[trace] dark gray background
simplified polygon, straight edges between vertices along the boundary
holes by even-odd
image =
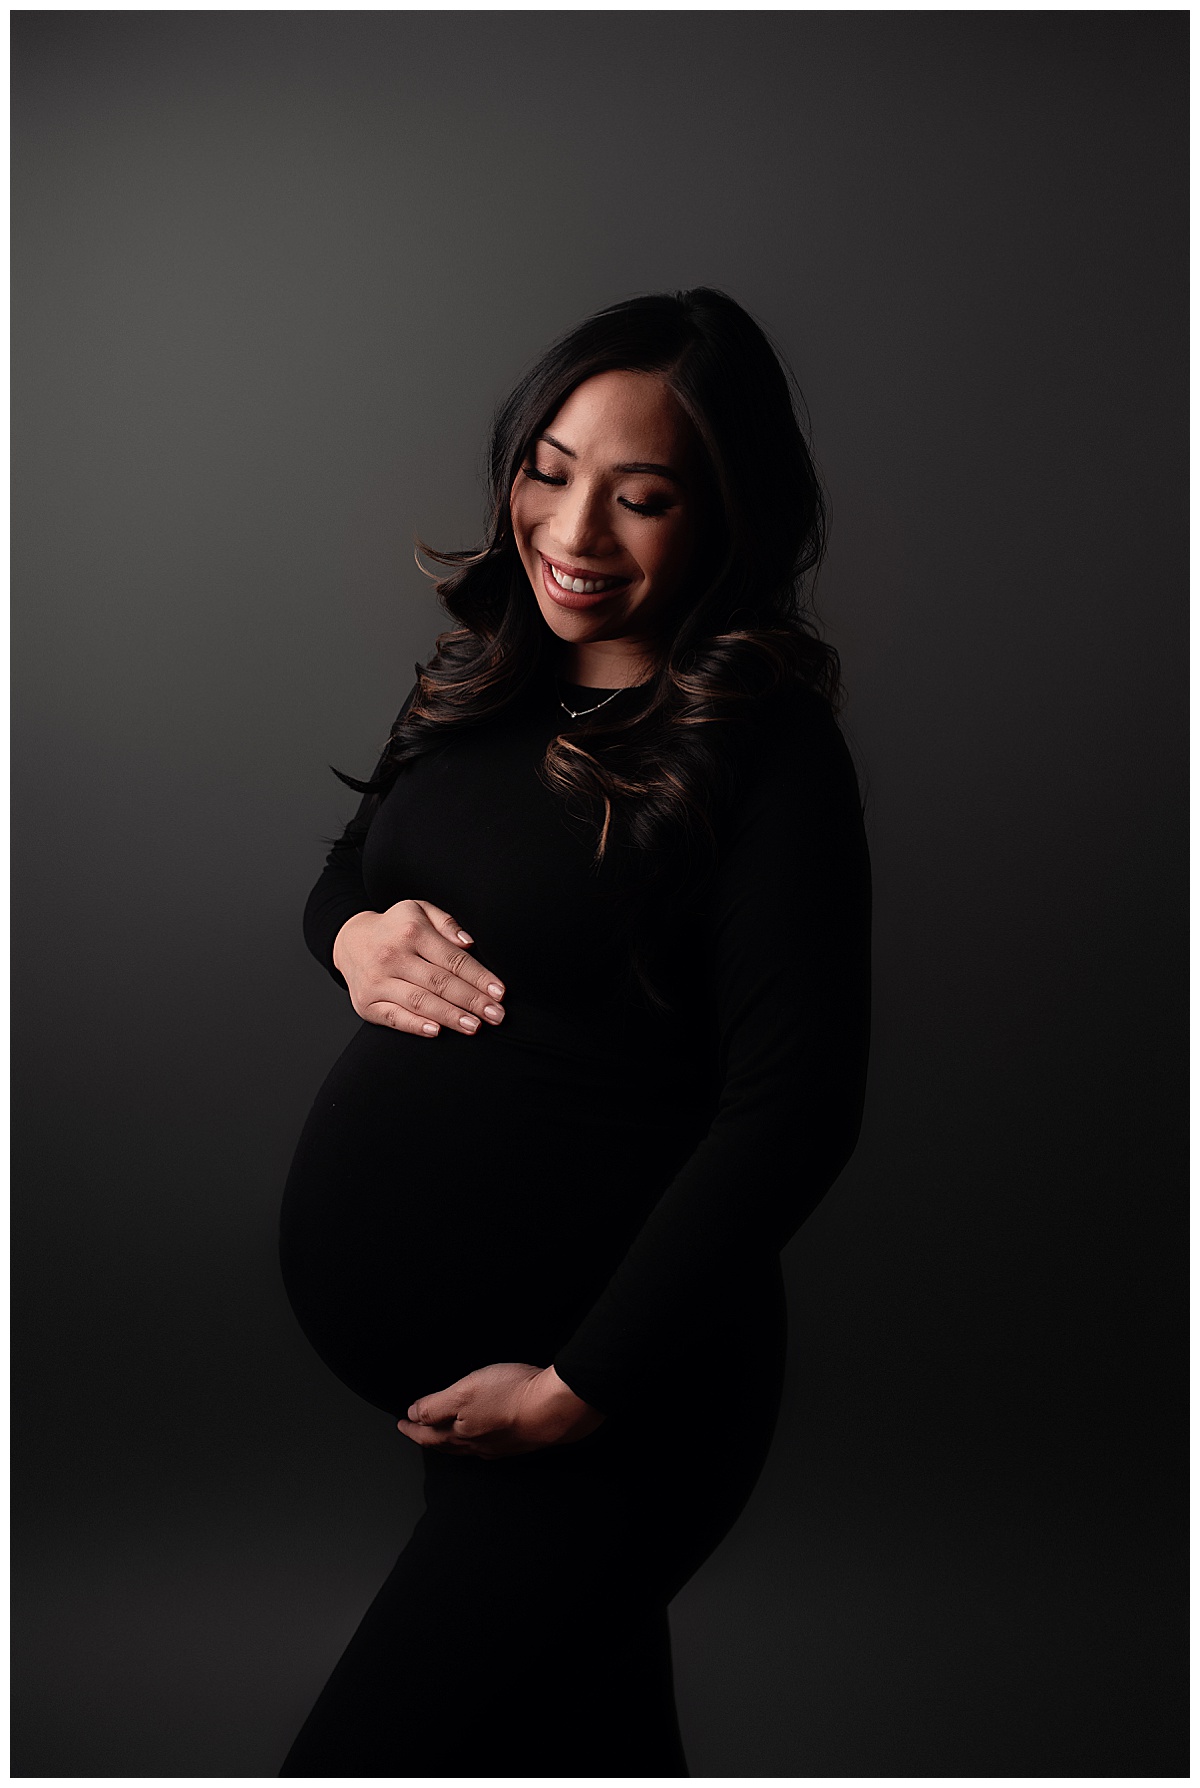
[[[600,305],[641,290],[716,283],[757,313],[791,357],[807,396],[835,524],[818,600],[852,692],[846,725],[866,774],[877,899],[876,1028],[867,1123],[850,1169],[789,1250],[793,1352],[784,1417],[769,1468],[739,1528],[673,1605],[680,1711],[695,1775],[1184,1774],[1184,1547],[1187,31],[1184,14],[552,13],[19,13],[14,16],[14,1563],[17,1774],[270,1774],[418,1512],[418,1456],[311,1355],[284,1302],[274,1258],[277,1200],[307,1104],[357,1020],[301,944],[300,907],[350,799],[325,764],[365,772],[443,616],[411,561],[412,536],[469,546],[480,530],[479,464],[491,407],[549,337]]]

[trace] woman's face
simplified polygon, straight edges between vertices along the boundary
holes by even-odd
[[[596,375],[575,388],[527,455],[509,496],[516,545],[544,620],[559,639],[576,648],[603,641],[625,642],[632,657],[644,656],[686,578],[697,534],[697,451],[692,430],[668,387],[653,374],[620,370]]]

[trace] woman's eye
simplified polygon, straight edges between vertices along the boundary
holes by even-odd
[[[656,499],[644,504],[638,504],[622,497],[621,503],[634,512],[644,516],[656,517],[666,513],[672,506],[670,499]]]
[[[673,502],[669,497],[653,498],[645,504],[639,504],[625,498],[617,499],[623,506],[637,514],[647,517],[659,517],[673,507]],[[541,484],[559,487],[566,485],[566,478],[549,474],[532,465],[522,466],[522,473],[528,478]]]

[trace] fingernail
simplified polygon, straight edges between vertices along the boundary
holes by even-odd
[[[457,933],[458,939],[465,944],[469,944],[473,941],[470,935],[460,929]]]
[[[485,1016],[490,1020],[494,1022],[498,1022],[502,1021],[504,1014],[501,1008],[494,1006],[485,1006]]]
[[[504,991],[503,986],[495,983],[489,983],[486,990],[494,997],[498,999],[503,997]]]
[[[422,1028],[425,1033],[432,1035],[436,1035],[440,1029],[439,1025],[433,1022],[424,1022]]]
[[[472,1016],[465,1015],[460,1017],[459,1023],[462,1027],[471,1032],[477,1031],[479,1020]]]

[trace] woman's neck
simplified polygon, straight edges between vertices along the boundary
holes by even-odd
[[[556,658],[555,669],[561,679],[579,686],[612,689],[626,687],[644,682],[653,675],[654,665],[647,655],[633,647],[632,642],[616,641],[563,643]]]

